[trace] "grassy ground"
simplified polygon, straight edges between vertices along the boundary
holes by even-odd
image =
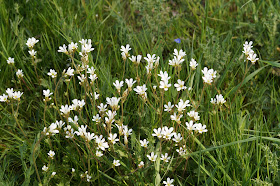
[[[247,185],[280,184],[279,170],[280,92],[279,36],[280,2],[276,0],[258,1],[227,0],[193,1],[130,0],[126,1],[61,1],[54,0],[44,1],[10,1],[0,0],[0,94],[5,93],[6,89],[11,87],[24,93],[19,105],[18,112],[13,111],[12,104],[0,103],[0,185],[37,185],[39,181],[36,171],[37,166],[43,184],[83,185],[87,182],[79,177],[80,173],[91,170],[92,185],[159,185],[168,177],[173,178],[175,185]],[[150,134],[161,125],[174,126],[168,113],[158,114],[161,107],[160,94],[153,96],[149,89],[148,96],[154,109],[139,99],[135,93],[131,93],[122,107],[124,112],[123,123],[134,130],[127,149],[118,145],[115,150],[118,155],[110,152],[99,162],[89,158],[88,147],[81,143],[75,146],[61,136],[40,140],[39,146],[34,145],[41,139],[43,127],[61,119],[57,108],[73,99],[82,99],[86,91],[79,87],[77,77],[71,84],[54,82],[47,74],[51,68],[60,73],[71,65],[71,60],[67,56],[57,52],[58,47],[71,42],[77,42],[83,38],[92,39],[94,50],[89,59],[89,65],[94,67],[98,76],[98,89],[101,102],[105,102],[106,97],[118,96],[113,85],[114,81],[123,77],[124,65],[120,52],[121,45],[130,44],[133,55],[155,54],[161,58],[158,70],[168,71],[173,84],[177,79],[175,72],[168,64],[168,60],[172,58],[174,48],[183,49],[186,53],[180,76],[183,80],[188,79],[186,84],[193,88],[190,98],[194,100],[194,105],[199,105],[200,122],[207,125],[208,132],[190,139],[186,143],[189,147],[188,156],[182,159],[178,158],[174,148],[169,150],[173,156],[172,163],[164,164],[159,162],[148,164],[146,153],[139,145],[139,139],[147,138],[154,147],[150,147],[149,152],[158,150],[161,143]],[[254,42],[254,49],[260,60],[246,72],[247,67],[242,56],[243,43],[250,40]],[[219,74],[214,86],[209,86],[201,93],[204,86],[201,77],[201,70],[205,66],[215,69]],[[35,72],[25,44],[30,36],[40,40],[36,45],[38,63]],[[90,104],[80,116],[96,133],[97,128],[91,120],[96,113],[96,105]],[[49,88],[53,91],[57,88],[56,99],[59,104],[46,108],[43,98],[42,91]],[[52,148],[56,153],[51,169],[58,174],[54,177],[42,173],[41,167],[49,161],[47,154]],[[228,102],[221,108],[214,108],[210,103],[210,99],[220,91]],[[9,56],[15,58],[15,67],[24,71],[24,82],[18,83],[14,69],[5,62]],[[128,62],[125,65],[125,78],[136,78],[136,68]],[[174,89],[165,93],[165,99],[175,104],[177,93]],[[191,58],[195,58],[199,65],[189,79],[190,68],[188,64]],[[140,86],[147,82],[144,64],[138,68],[141,77]],[[121,167],[111,168],[110,161],[117,157],[123,161]],[[137,169],[136,162],[141,159],[147,163],[147,167],[142,170]],[[155,85],[155,75],[148,86]],[[177,38],[181,38],[181,44],[173,41]],[[75,174],[70,173],[73,166],[76,170]],[[80,62],[77,54],[76,63]],[[131,159],[127,154],[134,155]]]

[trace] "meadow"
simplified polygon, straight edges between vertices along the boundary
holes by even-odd
[[[169,1],[159,0],[71,0],[67,1],[57,0],[18,1],[10,0],[0,0],[0,164],[0,185],[174,185],[280,185],[280,88],[280,24],[280,2],[276,0],[173,0]]]

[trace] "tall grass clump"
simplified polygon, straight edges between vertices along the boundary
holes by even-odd
[[[277,2],[210,1],[145,1],[135,0],[127,2],[119,1],[71,1],[67,3],[60,1],[52,1],[0,2],[1,23],[0,38],[1,55],[0,120],[0,136],[1,162],[0,185],[187,185],[276,185],[280,184],[279,173],[279,89],[277,71],[280,66],[277,58],[279,35],[277,31],[279,15],[276,10],[280,8]]]

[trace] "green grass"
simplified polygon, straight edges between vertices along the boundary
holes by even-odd
[[[90,169],[92,185],[159,185],[169,177],[174,179],[174,185],[260,185],[267,184],[276,185],[280,184],[279,167],[280,98],[279,56],[280,2],[276,0],[260,1],[224,0],[198,1],[164,1],[160,0],[98,1],[89,0],[73,1],[44,0],[32,1],[10,1],[0,0],[0,96],[10,87],[23,92],[16,118],[12,106],[16,109],[16,104],[0,103],[0,185],[38,185],[37,168],[42,183],[52,185],[86,185],[85,179],[81,180],[79,175]],[[112,83],[116,80],[122,80],[124,68],[120,50],[121,45],[131,44],[130,55],[139,55],[155,54],[161,58],[159,66],[152,76],[151,81],[147,80],[145,62],[139,66],[140,85],[147,84],[148,99],[154,108],[143,102],[133,90],[118,113],[124,112],[123,123],[133,129],[133,133],[129,138],[128,148],[119,143],[112,149],[104,154],[102,160],[98,161],[89,153],[90,148],[77,137],[75,143],[59,134],[49,138],[42,135],[43,128],[62,118],[59,113],[60,106],[67,104],[74,99],[84,99],[85,89],[78,84],[78,73],[68,86],[64,81],[58,83],[63,70],[72,65],[68,56],[57,52],[59,46],[72,42],[77,42],[82,39],[92,39],[94,49],[89,58],[89,65],[95,67],[99,82],[91,88],[100,93],[100,99],[92,103],[88,95],[86,106],[80,114],[79,125],[87,124],[92,132],[100,134],[100,127],[90,120],[97,112],[96,106],[101,102],[106,103],[106,97],[120,97]],[[169,113],[159,114],[161,109],[161,93],[152,94],[152,85],[157,85],[156,75],[161,69],[170,75],[172,84],[178,80],[173,67],[168,66],[168,60],[172,58],[173,48],[182,49],[186,52],[179,79],[186,80],[186,85],[193,88],[189,95],[182,93],[180,98],[192,99],[195,105],[199,105],[198,111],[201,117],[200,122],[207,125],[208,132],[201,135],[189,135],[183,121],[181,125],[171,122]],[[169,142],[164,143],[151,136],[153,129],[162,126],[174,126],[183,136],[189,151],[186,157],[179,157],[173,144]],[[253,40],[254,50],[261,59],[246,72],[246,64],[242,56],[243,42]],[[213,86],[206,86],[202,95],[203,84],[201,70],[206,66],[218,71],[218,78]],[[25,44],[30,36],[40,40],[35,47],[37,54],[37,76],[28,53],[28,48]],[[161,150],[168,152],[172,158],[168,164],[158,160],[154,163],[149,162],[146,155],[153,151],[159,154]],[[54,92],[57,88],[56,97],[58,105],[48,106],[45,112],[42,92],[45,88]],[[56,154],[50,168],[58,174],[50,179],[51,171],[43,175],[41,167],[49,162],[47,153],[52,149]],[[214,109],[209,100],[217,94],[218,89],[227,101],[223,107]],[[19,83],[14,69],[5,62],[9,56],[15,58],[15,67],[24,71],[24,82]],[[127,59],[125,66],[125,78],[136,78],[136,67]],[[165,103],[169,101],[176,105],[177,91],[173,88],[164,93]],[[190,71],[189,62],[194,57],[199,65],[195,71],[189,76]],[[51,68],[59,72],[55,83],[47,74]],[[146,153],[140,145],[139,140],[146,138],[150,143]],[[121,167],[112,168],[112,159],[121,159]],[[137,169],[137,163],[142,160],[146,163],[143,169]],[[80,57],[76,53],[75,64],[81,64]],[[181,38],[181,44],[173,42],[177,38]],[[182,120],[187,121],[186,111]],[[72,175],[71,168],[75,168],[76,172]],[[27,137],[26,139],[19,124]]]

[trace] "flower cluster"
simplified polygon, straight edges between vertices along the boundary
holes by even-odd
[[[215,96],[217,97],[215,98],[211,98],[211,101],[210,102],[215,105],[216,103],[216,105],[220,105],[220,106],[224,104],[226,101],[223,96],[224,95],[220,94]]]
[[[207,69],[209,68],[205,67],[204,68],[202,71],[202,72],[204,76],[202,78],[204,82],[204,83],[208,84],[212,85],[211,84],[216,76],[217,72],[212,69]]]
[[[151,56],[151,54],[147,54],[147,55],[148,56],[143,58],[147,61],[147,65],[145,67],[148,75],[151,75],[151,73],[153,69],[158,67],[160,58],[159,55],[156,59],[156,54],[152,54]]]
[[[248,42],[249,41],[245,41],[245,43],[243,45],[243,51],[242,51],[245,55],[247,60],[251,61],[252,64],[255,64],[258,59],[259,61],[259,58],[257,58],[257,53],[256,55],[253,49],[252,50],[253,46],[252,47],[253,42],[252,41]]]
[[[182,50],[179,51],[179,53],[177,49],[174,49],[174,51],[173,55],[174,55],[172,60],[169,60],[169,65],[174,66],[172,67],[177,67],[181,68],[181,66],[182,62],[183,62],[185,61],[184,56],[186,56],[186,53]]]
[[[8,101],[13,100],[20,101],[21,95],[22,97],[23,92],[18,91],[14,91],[13,88],[7,88],[6,93],[8,94],[2,94],[4,95],[0,96],[0,102],[10,102]]]
[[[29,51],[28,52],[33,59],[37,58],[36,57],[36,53],[38,52],[34,50],[34,47],[37,42],[39,42],[39,40],[36,40],[33,36],[32,38],[28,38],[27,42],[26,43],[27,47],[28,45]]]

